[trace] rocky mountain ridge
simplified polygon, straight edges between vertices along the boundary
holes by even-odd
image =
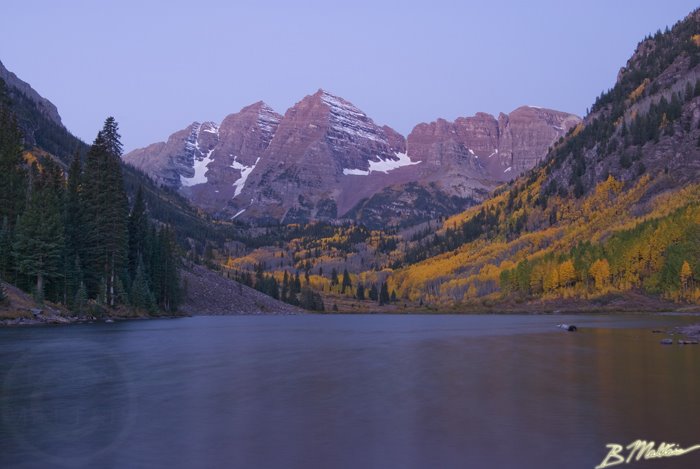
[[[581,120],[572,114],[526,106],[496,117],[483,113],[449,122],[441,119],[431,123],[417,125],[406,138],[388,126],[380,126],[350,102],[319,89],[279,115],[263,102],[258,102],[226,117],[219,126],[212,122],[194,123],[170,136],[168,140],[128,153],[124,158],[127,163],[144,171],[159,183],[179,191],[195,204],[220,217],[258,222],[289,223],[328,219],[352,218],[369,224],[399,223],[408,218],[420,220],[454,213],[482,199],[500,183],[512,179],[541,160],[549,147]],[[432,204],[439,210],[411,209],[415,205],[428,205],[421,198],[453,200],[448,204]],[[406,199],[406,190],[415,196]]]

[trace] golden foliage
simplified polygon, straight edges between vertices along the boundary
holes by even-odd
[[[647,77],[637,88],[630,93],[629,98],[633,103],[635,101],[641,97],[646,87],[650,82],[650,81]]]
[[[605,259],[597,259],[592,265],[589,271],[590,275],[593,277],[595,283],[595,287],[598,291],[602,291],[606,290],[610,281],[610,267],[608,261]]]

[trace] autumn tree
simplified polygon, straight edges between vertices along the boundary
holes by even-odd
[[[576,271],[573,264],[572,260],[568,260],[559,265],[559,270],[558,274],[560,286],[565,287],[571,286],[575,283],[576,279]]]
[[[684,261],[681,268],[680,273],[680,279],[681,289],[684,296],[686,296],[689,289],[692,289],[692,284],[691,286],[693,275],[692,270],[688,262]]]
[[[604,291],[607,287],[609,283],[610,279],[610,269],[609,262],[605,259],[597,259],[591,266],[589,270],[590,275],[594,278],[595,286],[596,290],[600,291]]]

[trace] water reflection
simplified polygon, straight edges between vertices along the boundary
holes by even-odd
[[[686,447],[700,442],[696,421],[699,416],[700,346],[661,346],[649,329],[693,319],[682,318],[577,317],[580,333],[568,333],[552,329],[552,317],[522,316],[439,316],[417,317],[380,316],[204,318],[65,328],[0,331],[0,410],[0,467],[321,467],[325,468],[578,467],[593,467],[605,457],[607,443],[627,444],[638,438],[679,443]],[[647,464],[642,467],[692,467],[700,463],[700,453]],[[43,416],[29,424],[16,416],[28,414]]]

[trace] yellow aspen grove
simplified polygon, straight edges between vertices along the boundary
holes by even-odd
[[[610,267],[607,259],[599,259],[594,262],[591,266],[589,271],[590,275],[594,278],[596,290],[603,291],[608,285],[610,278]]]
[[[544,278],[546,273],[544,268],[541,264],[537,264],[533,269],[530,276],[530,290],[532,294],[538,295],[542,293],[543,291]]]
[[[692,279],[692,270],[688,262],[684,261],[681,268],[680,274],[680,278],[681,288],[684,295],[688,290],[690,286]]]
[[[556,290],[559,286],[559,280],[558,269],[556,264],[549,264],[543,280],[543,285],[545,292],[550,292]]]
[[[565,287],[571,286],[575,283],[576,279],[576,273],[574,265],[572,260],[568,260],[559,265],[559,282],[560,286]]]

